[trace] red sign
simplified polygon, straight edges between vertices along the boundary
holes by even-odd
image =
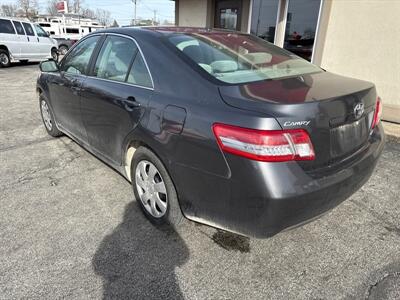
[[[66,8],[66,2],[64,1],[60,2],[59,1],[56,5],[57,11],[60,12],[64,12],[66,11],[65,6]]]

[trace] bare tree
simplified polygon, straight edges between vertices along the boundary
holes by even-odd
[[[2,4],[0,8],[0,14],[6,17],[14,17],[16,15],[17,7],[15,4]]]
[[[31,19],[38,14],[38,4],[37,0],[18,0],[18,6],[22,9],[24,16],[30,19]]]
[[[81,15],[87,18],[92,18],[92,19],[96,18],[96,12],[88,8],[85,8],[81,10]]]
[[[111,13],[109,11],[102,9],[96,9],[96,18],[99,22],[101,24],[104,26],[106,26],[110,24],[111,22]]]
[[[111,27],[119,27],[119,26],[118,22],[114,19],[113,23],[112,23]]]
[[[53,16],[58,14],[57,3],[60,1],[56,0],[49,0],[47,6],[46,10],[49,15],[53,15]]]
[[[72,9],[73,7],[73,12],[76,14],[80,14],[82,11],[83,10],[82,5],[84,1],[85,0],[73,0]]]

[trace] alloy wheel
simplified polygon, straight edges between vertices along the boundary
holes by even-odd
[[[165,183],[159,171],[154,164],[146,160],[142,160],[137,164],[135,172],[135,177],[136,187],[141,201],[144,207],[149,214],[156,218],[160,218],[166,214],[167,208],[168,203],[167,194]]]
[[[49,108],[46,102],[47,101],[42,100],[41,103],[41,111],[43,120],[47,129],[50,131],[52,130],[52,122],[50,113]]]

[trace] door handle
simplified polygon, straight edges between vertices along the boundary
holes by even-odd
[[[124,100],[123,103],[124,101],[124,106],[126,110],[131,111],[136,108],[140,107],[142,105],[137,101],[136,101],[135,97],[131,96]]]

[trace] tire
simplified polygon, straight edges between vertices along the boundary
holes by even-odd
[[[180,207],[176,190],[171,178],[162,162],[152,151],[145,147],[141,146],[136,150],[132,160],[131,171],[132,185],[135,197],[141,208],[144,214],[150,221],[150,222],[159,227],[166,226],[178,227],[182,222],[183,216]],[[147,184],[152,185],[154,187],[146,186],[146,179],[143,178],[143,172],[151,178],[147,180]],[[152,169],[151,165],[156,168],[156,173],[151,177],[151,172]],[[162,188],[160,189],[163,183],[165,187],[164,192]],[[166,205],[164,209],[161,207],[164,202]],[[142,166],[148,166],[143,171]],[[154,195],[152,197],[148,196],[152,194]],[[154,207],[151,205],[155,202]],[[159,200],[154,201],[155,198]],[[156,213],[153,212],[154,208]]]
[[[58,53],[57,49],[52,49],[51,51],[51,55],[52,59],[56,62],[58,62]]]
[[[8,51],[4,50],[5,49],[0,49],[0,67],[9,67],[11,64],[10,57]]]
[[[59,51],[61,55],[65,55],[68,51],[68,47],[64,45],[60,45],[62,46],[59,46]]]
[[[39,98],[39,105],[43,123],[48,134],[53,137],[58,137],[63,135],[63,133],[59,130],[58,129],[54,120],[54,115],[49,104],[48,103],[47,99],[42,95],[40,95]]]

